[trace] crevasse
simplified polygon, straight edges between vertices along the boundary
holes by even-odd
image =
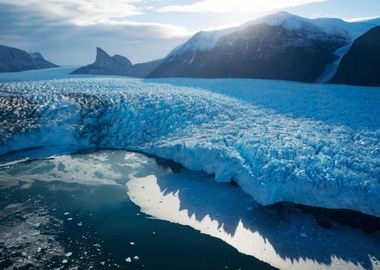
[[[378,128],[357,128],[347,125],[340,125],[316,119],[297,117],[225,95],[178,85],[137,80],[106,78],[101,79],[83,78],[32,82],[16,82],[0,83],[0,137],[0,159],[10,152],[36,147],[52,148],[56,147],[99,148],[114,148],[136,150],[174,160],[192,170],[202,170],[214,175],[217,181],[235,181],[258,202],[264,205],[285,201],[321,207],[351,209],[380,217],[380,132]]]

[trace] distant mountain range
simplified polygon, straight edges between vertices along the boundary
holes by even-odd
[[[309,19],[297,16],[284,12],[280,12],[244,24],[238,27],[214,31],[197,33],[185,43],[172,51],[155,70],[148,77],[201,77],[208,78],[231,77],[288,80],[307,82],[329,82],[336,72],[344,55],[350,48],[354,40],[365,33],[370,29],[380,24],[380,20],[350,23],[342,20],[325,18],[317,19]],[[341,78],[340,83],[351,83]]]
[[[137,64],[133,65],[129,59],[123,56],[118,55],[110,56],[103,50],[101,48],[97,48],[96,59],[94,63],[80,68],[71,73],[74,74],[88,74],[111,75],[122,75],[134,77],[146,77],[160,64],[162,60],[158,60],[145,63],[141,64]]]
[[[15,72],[28,70],[41,69],[49,68],[58,67],[58,66],[48,61],[38,52],[34,53],[28,53],[25,51],[16,48],[0,45],[0,72]]]
[[[97,58],[94,64],[79,69],[73,73],[98,74],[108,74],[155,78],[164,77],[223,78],[229,77],[286,80],[305,82],[337,82],[346,84],[379,85],[379,81],[368,77],[380,78],[378,58],[369,59],[368,44],[371,44],[371,55],[378,55],[380,47],[376,41],[376,32],[366,32],[380,24],[380,19],[358,22],[347,22],[340,19],[331,18],[309,19],[283,12],[260,18],[237,27],[213,31],[200,31],[183,44],[173,50],[163,59],[147,63],[132,65],[127,58],[123,64],[115,58],[120,56],[109,57],[105,52],[98,48]],[[361,66],[367,67],[360,72],[348,66],[358,66],[353,64],[358,58],[362,59]],[[106,57],[107,61],[101,61],[97,59]],[[368,45],[357,45],[364,42]],[[363,63],[372,63],[370,66]]]
[[[324,70],[327,64],[331,63],[337,59],[334,53],[337,49],[346,45],[351,41],[344,35],[325,33],[308,24],[302,25],[273,25],[262,23],[264,24],[250,24],[237,28],[233,32],[218,38],[215,44],[206,49],[198,46],[209,33],[205,32],[197,33],[189,43],[175,50],[151,73],[149,77],[193,77],[216,78],[231,77],[288,80],[307,82],[315,82]]]
[[[132,64],[128,58],[120,55],[111,56],[98,47],[95,63],[76,69],[72,74],[87,74],[120,75],[145,78],[176,77],[211,78],[249,78],[298,81],[311,83],[320,82],[325,83],[329,82],[346,84],[365,85],[380,85],[379,54],[380,49],[379,40],[379,32],[380,18],[358,22],[347,22],[341,19],[331,18],[308,19],[285,12],[281,12],[263,17],[236,27],[213,31],[202,31],[197,33],[184,43],[169,53],[165,58],[149,62],[137,64]],[[48,62],[39,54],[28,54],[23,51],[8,47],[0,46],[0,71],[16,71],[30,69],[51,67],[55,65]]]

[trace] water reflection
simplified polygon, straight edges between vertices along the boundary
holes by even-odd
[[[142,211],[156,218],[180,224],[189,226],[201,232],[221,239],[245,254],[251,255],[281,269],[380,269],[380,243],[378,235],[368,234],[356,229],[340,225],[334,225],[329,229],[319,226],[312,215],[303,213],[299,210],[287,207],[283,208],[263,208],[254,203],[251,198],[236,187],[226,184],[217,184],[210,178],[198,174],[186,173],[179,174],[151,175],[146,177],[132,179],[127,184],[129,196],[133,202],[140,206]]]
[[[31,183],[38,181],[50,182],[53,189],[55,181],[99,186],[106,193],[106,187],[112,185],[127,186],[130,199],[141,208],[141,211],[158,219],[189,226],[202,233],[221,239],[242,253],[253,256],[278,268],[285,269],[380,269],[380,227],[376,233],[371,234],[346,226],[335,224],[328,228],[320,226],[312,214],[290,206],[263,208],[258,205],[239,188],[228,184],[216,183],[212,177],[204,174],[187,171],[162,160],[154,159],[141,154],[122,151],[100,151],[100,152],[66,156],[58,156],[42,160],[4,163],[0,167],[0,188],[4,189],[10,186],[20,185],[24,189],[30,188]]]

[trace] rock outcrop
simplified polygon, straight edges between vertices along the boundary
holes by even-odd
[[[32,53],[30,54],[25,51],[15,48],[7,46],[0,45],[0,72],[14,72],[30,70],[39,69],[58,67],[58,66],[50,62],[43,58],[43,56],[39,53]]]
[[[372,29],[360,37],[354,42],[349,51],[343,58],[338,68],[338,70],[331,82],[333,83],[357,85],[368,86],[380,86],[380,26],[379,26]]]
[[[101,48],[97,48],[96,59],[94,63],[80,68],[71,73],[74,74],[84,74],[107,75],[118,75],[136,77],[145,77],[153,71],[161,62],[161,60],[158,60],[145,63],[137,64],[133,65],[129,59],[125,57],[120,55],[116,55],[112,57],[103,50]]]

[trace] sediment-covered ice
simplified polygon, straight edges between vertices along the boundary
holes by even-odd
[[[245,80],[185,81],[150,81],[110,78],[76,78],[74,79],[0,83],[0,159],[5,160],[10,152],[37,147],[62,149],[113,148],[136,150],[174,160],[193,170],[201,170],[214,175],[217,181],[235,181],[260,204],[266,205],[281,201],[285,201],[321,207],[352,209],[380,217],[380,102],[380,90],[370,88],[334,87],[304,89],[306,84],[287,84],[283,92],[275,90],[263,92],[266,86],[258,89],[259,81]],[[272,82],[274,89],[276,82]]]

